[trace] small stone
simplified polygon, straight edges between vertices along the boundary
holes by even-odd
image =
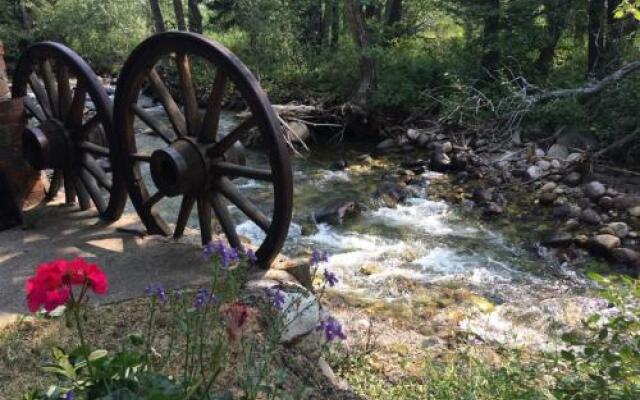
[[[544,157],[545,155],[545,151],[539,148],[536,148],[535,151],[535,155],[538,157]]]
[[[636,207],[640,207],[640,196],[619,195],[621,196],[616,197],[613,199],[614,207],[619,210],[624,210]]]
[[[561,164],[557,159],[553,159],[551,162],[551,167],[555,170],[556,170],[560,169],[562,165]]]
[[[373,162],[373,158],[368,154],[361,154],[363,155],[359,155],[356,159],[357,161],[362,163],[365,164],[372,164]]]
[[[567,146],[560,144],[555,143],[551,146],[548,151],[547,154],[548,157],[557,160],[566,160],[569,155],[568,149]]]
[[[585,197],[581,197],[583,198],[579,198],[576,203],[581,209],[584,209],[591,208],[593,205],[590,199]]]
[[[565,224],[564,226],[566,230],[571,231],[576,230],[580,225],[579,221],[576,219],[569,219]]]
[[[594,210],[589,208],[584,210],[580,213],[580,220],[588,224],[595,225],[599,225],[602,220],[601,216]]]
[[[614,235],[620,238],[626,238],[629,232],[629,228],[627,224],[623,222],[612,222],[607,225],[606,229],[610,230]]]
[[[416,141],[421,134],[422,133],[418,130],[414,129],[408,129],[406,133],[407,138],[412,141]]]
[[[551,164],[549,161],[543,160],[538,160],[536,163],[536,165],[544,171],[546,171],[550,169],[551,168]]]
[[[541,205],[552,205],[556,199],[557,198],[557,194],[553,192],[544,192],[546,193],[541,193],[539,197],[539,201]]]
[[[633,217],[640,217],[640,206],[636,206],[628,209],[628,213]]]
[[[543,175],[543,170],[539,167],[534,165],[527,168],[526,173],[527,178],[531,180],[538,179]]]
[[[504,213],[504,210],[498,204],[493,202],[488,202],[483,212],[484,216],[493,216],[500,215]]]
[[[619,238],[613,235],[605,234],[601,234],[593,237],[589,240],[588,245],[591,250],[599,254],[608,253],[612,250],[620,246],[621,242]]]
[[[559,196],[553,203],[553,205],[558,206],[562,206],[568,204],[568,200],[567,198],[563,196]]]
[[[493,195],[491,190],[484,188],[475,188],[473,191],[472,197],[475,202],[480,203],[487,203],[493,200]]]
[[[575,243],[580,247],[586,247],[589,241],[589,239],[586,235],[582,234],[581,235],[577,235],[575,238]]]
[[[334,162],[330,165],[329,169],[335,171],[339,171],[343,170],[347,168],[348,164],[345,160],[339,160]]]
[[[445,153],[449,153],[453,150],[453,146],[451,142],[449,141],[442,143],[442,151]]]
[[[607,211],[613,209],[614,206],[612,197],[607,196],[603,196],[598,200],[598,204],[603,210]]]
[[[378,265],[373,263],[369,263],[362,266],[359,271],[364,275],[368,276],[376,274],[382,272],[382,268]]]
[[[552,216],[559,218],[578,218],[581,212],[580,208],[574,205],[563,205],[553,209],[551,212]]]
[[[540,191],[543,193],[547,193],[552,192],[557,188],[557,184],[554,182],[546,182],[540,189]]]
[[[316,223],[342,224],[344,220],[358,216],[361,213],[362,209],[359,203],[347,200],[336,199],[321,207],[312,214],[312,221]]]
[[[435,152],[431,160],[431,169],[437,172],[444,172],[448,170],[451,163],[450,158],[443,152]]]
[[[395,140],[392,138],[387,138],[381,142],[376,146],[376,150],[382,151],[387,150],[396,146]]]
[[[426,148],[430,142],[431,140],[431,136],[425,133],[421,133],[417,139],[416,142],[417,146],[421,148]]]
[[[598,181],[593,181],[584,186],[583,190],[586,196],[594,200],[598,199],[606,193],[606,189],[605,185]]]
[[[569,163],[573,163],[582,158],[582,153],[572,153],[567,156],[566,161]]]
[[[573,237],[570,233],[564,232],[554,232],[547,235],[541,242],[542,245],[546,247],[551,247],[553,248],[570,246],[574,241]]]
[[[580,184],[581,180],[582,180],[582,176],[580,173],[576,172],[571,172],[565,176],[563,181],[569,186],[574,187]]]
[[[625,248],[616,248],[611,251],[611,257],[616,261],[620,263],[625,264],[632,265],[637,263],[640,259],[640,255],[635,251],[631,249]]]

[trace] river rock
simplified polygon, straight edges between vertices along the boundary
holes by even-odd
[[[591,250],[597,253],[602,254],[608,254],[614,249],[620,246],[621,242],[619,238],[613,235],[607,234],[601,234],[593,237],[588,241],[588,245]]]
[[[614,235],[622,239],[623,238],[627,237],[627,236],[629,232],[629,228],[627,224],[623,222],[612,222],[607,225],[604,229],[605,233],[609,233]]]
[[[539,166],[533,165],[529,167],[528,167],[526,171],[526,177],[531,180],[539,179],[543,174],[543,170]]]
[[[546,171],[550,169],[551,168],[551,164],[549,161],[545,160],[538,160],[535,165],[542,169],[544,171]]]
[[[478,203],[482,204],[483,203],[487,203],[493,200],[493,195],[492,190],[485,188],[475,188],[473,191],[472,196],[473,200]]]
[[[619,210],[624,210],[629,209],[635,207],[640,207],[640,196],[621,195],[613,199],[614,207]]]
[[[421,133],[417,139],[416,142],[417,146],[421,148],[426,148],[429,144],[431,140],[431,136],[429,134],[425,133]]]
[[[483,211],[483,215],[488,216],[494,216],[503,214],[504,212],[503,208],[498,205],[497,203],[493,202],[488,202],[486,206]]]
[[[311,266],[307,257],[291,259],[282,257],[272,264],[270,270],[280,270],[285,271],[291,275],[302,285],[309,290],[313,290],[311,271]]]
[[[406,133],[407,138],[412,141],[416,141],[421,134],[421,133],[419,130],[415,129],[408,129]]]
[[[411,191],[407,187],[403,185],[390,182],[385,182],[380,184],[372,196],[377,199],[380,199],[384,206],[391,208],[395,208],[399,202],[403,201],[407,198],[411,196]]]
[[[580,208],[574,205],[564,205],[556,207],[551,211],[552,216],[558,218],[578,218],[581,212]]]
[[[602,219],[600,215],[594,210],[590,208],[587,208],[580,213],[580,220],[585,223],[593,225],[599,225],[602,221]]]
[[[349,166],[348,165],[347,161],[343,160],[339,160],[334,162],[330,165],[329,169],[335,171],[340,171],[345,169]]]
[[[311,138],[312,133],[308,125],[301,122],[295,121],[290,121],[286,123],[290,129],[287,129],[286,131],[289,138],[292,143],[297,144],[307,143]]]
[[[451,142],[449,141],[442,143],[442,151],[445,153],[449,153],[453,150],[453,146]]]
[[[542,205],[550,205],[554,204],[555,200],[556,200],[558,195],[556,193],[552,192],[544,192],[540,194],[539,199],[539,203]]]
[[[469,166],[470,162],[470,157],[468,153],[463,152],[459,152],[459,153],[454,154],[451,158],[453,168],[457,170],[463,170],[467,168]]]
[[[396,147],[396,143],[394,139],[392,138],[387,138],[379,143],[376,147],[376,150],[381,151],[385,151],[390,149],[394,147]]]
[[[627,248],[616,248],[611,251],[611,257],[616,261],[623,264],[633,265],[637,264],[640,259],[640,255],[635,251],[631,249]]]
[[[443,152],[435,152],[432,157],[430,166],[432,170],[439,172],[445,172],[449,169],[451,162],[450,158]]]
[[[551,159],[551,168],[555,170],[556,170],[560,169],[562,165],[561,164],[557,159],[553,159],[552,161]]]
[[[553,232],[546,235],[541,242],[543,246],[555,248],[558,247],[566,247],[571,245],[574,241],[573,237],[570,233],[566,232]]]
[[[540,190],[542,193],[546,193],[555,192],[553,191],[557,188],[557,184],[554,182],[546,182],[540,189]]]
[[[312,219],[317,223],[342,224],[345,219],[349,219],[357,216],[361,214],[362,209],[359,203],[353,201],[337,199],[332,201],[315,211],[312,216]]]
[[[603,196],[598,200],[598,204],[602,209],[606,211],[610,210],[614,207],[613,200],[611,197],[607,196]]]
[[[580,183],[582,179],[582,175],[580,173],[576,172],[571,172],[564,177],[563,181],[569,186],[574,187],[580,184]]]
[[[640,206],[634,206],[636,207],[629,208],[628,211],[629,215],[633,217],[640,217]]]
[[[596,200],[603,196],[606,192],[606,188],[605,185],[598,181],[592,181],[586,185],[583,189],[585,195],[591,199]]]
[[[569,152],[567,146],[560,144],[556,143],[551,146],[547,152],[547,156],[550,158],[558,160],[566,160],[569,154]]]
[[[357,156],[356,160],[361,163],[368,165],[372,164],[374,160],[370,154],[362,154],[358,156]]]

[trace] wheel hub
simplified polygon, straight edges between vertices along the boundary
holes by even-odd
[[[151,156],[150,165],[151,175],[154,182],[158,189],[167,196],[175,196],[181,194],[191,194],[202,192],[205,188],[208,181],[208,169],[209,163],[207,158],[202,149],[204,147],[189,138],[180,138],[167,147],[153,152]]]
[[[54,120],[48,120],[36,127],[29,127],[24,130],[22,138],[23,148],[23,156],[32,167],[37,170],[64,168],[72,162],[73,154],[72,147],[70,144],[69,135],[65,128],[58,122]]]

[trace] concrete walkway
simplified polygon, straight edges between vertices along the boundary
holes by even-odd
[[[80,256],[99,264],[108,275],[110,286],[109,294],[99,301],[108,302],[138,297],[150,283],[162,283],[168,287],[206,284],[208,275],[208,265],[201,256],[199,232],[195,230],[187,231],[185,236],[178,241],[158,236],[144,236],[134,232],[145,232],[136,214],[126,214],[114,224],[106,225],[97,218],[95,211],[82,212],[76,207],[68,207],[58,203],[26,212],[24,226],[0,232],[0,327],[13,320],[17,314],[27,312],[24,296],[24,282],[34,271],[37,265],[58,258],[72,258]]]

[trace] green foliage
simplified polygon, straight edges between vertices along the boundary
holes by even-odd
[[[51,40],[60,41],[67,44],[85,58],[100,72],[115,72],[118,64],[122,62],[135,46],[147,36],[149,32],[147,2],[142,0],[60,0],[55,2],[43,1],[33,5],[35,24],[33,34],[35,40]]]

